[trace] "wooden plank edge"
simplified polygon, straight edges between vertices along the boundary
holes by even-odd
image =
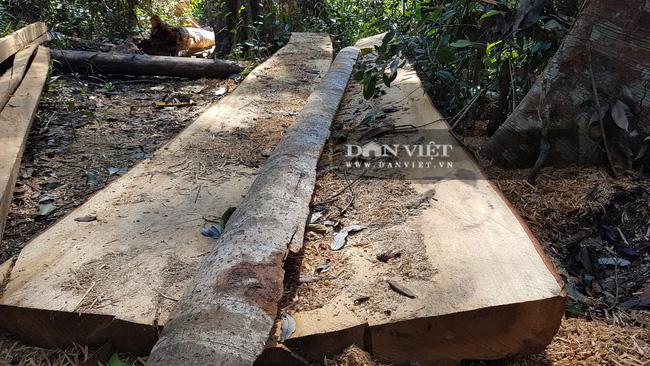
[[[35,115],[42,91],[49,69],[49,50],[44,47],[40,46],[33,61],[20,85],[16,90],[15,95],[8,101],[8,106],[15,105],[20,105],[19,101],[23,101],[25,105],[18,115],[8,116],[9,112],[15,112],[14,110],[8,111],[6,107],[0,113],[0,124],[4,119],[14,120],[14,118],[25,118],[24,122],[24,135],[17,151],[15,161],[9,165],[8,171],[0,172],[0,174],[6,174],[7,178],[6,185],[0,188],[0,240],[2,237],[6,222],[6,218],[10,210],[13,192],[26,142],[28,133]]]
[[[326,75],[317,86],[285,136],[260,171],[243,201],[230,219],[224,233],[216,242],[214,251],[210,253],[175,308],[147,362],[149,366],[179,364],[187,366],[212,364],[229,365],[252,365],[262,352],[272,330],[277,313],[277,304],[283,295],[284,262],[293,241],[301,244],[315,182],[317,164],[359,53],[358,48],[351,47],[342,50],[337,56]]]
[[[45,23],[41,22],[37,22],[26,26],[0,39],[0,64],[16,53],[24,48],[42,35],[47,32],[47,27]]]
[[[28,69],[29,64],[39,45],[50,40],[50,36],[49,33],[44,33],[25,48],[16,53],[13,62],[13,66],[7,70],[5,72],[0,78],[0,85],[2,86],[0,89],[0,111],[3,109],[23,79]]]
[[[308,361],[322,361],[324,357],[332,358],[342,353],[345,348],[354,344],[372,354],[373,358],[383,363],[407,364],[411,363],[432,364],[456,364],[463,360],[496,360],[528,355],[543,351],[553,338],[560,326],[564,308],[564,299],[560,296],[545,299],[515,304],[509,304],[463,312],[396,322],[373,326],[364,324],[332,332],[288,339],[284,345],[286,349]],[[273,364],[266,361],[269,357],[266,353],[272,354],[274,359],[279,359],[282,350],[272,343],[260,357],[256,365],[264,366]]]
[[[120,351],[141,355],[147,355],[155,343],[161,328],[153,325],[139,324],[119,319],[106,315],[57,311],[0,305],[0,329],[9,333],[25,343],[45,348],[64,348],[76,343],[98,348],[110,341]],[[39,330],[27,332],[24,329]]]

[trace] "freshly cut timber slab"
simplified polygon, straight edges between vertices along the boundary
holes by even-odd
[[[24,76],[30,61],[34,53],[38,48],[40,44],[49,40],[49,33],[44,33],[25,48],[17,52],[13,60],[13,65],[0,76],[0,110],[2,110],[10,98],[11,98]]]
[[[20,85],[14,92],[6,105],[0,112],[0,238],[2,238],[7,216],[11,206],[14,188],[27,138],[38,104],[40,97],[49,69],[49,49],[39,46],[37,53]],[[5,80],[0,77],[0,81]]]
[[[147,354],[157,339],[159,327],[166,323],[171,309],[184,292],[189,280],[214,247],[215,240],[201,235],[205,222],[219,217],[230,207],[238,206],[257,174],[256,168],[240,163],[241,157],[262,155],[253,149],[263,141],[245,141],[244,136],[255,134],[261,126],[277,132],[291,124],[319,79],[327,70],[332,60],[332,47],[328,35],[293,33],[290,42],[252,72],[233,92],[209,109],[179,135],[150,158],[135,167],[29,243],[18,257],[0,300],[0,327],[33,344],[50,347],[64,346],[73,343],[99,345],[112,341],[117,350]],[[74,218],[95,215],[98,220],[78,223]]]
[[[428,125],[436,138],[448,141],[459,154],[446,179],[425,179],[426,175],[407,177],[407,182],[416,194],[425,196],[434,191],[433,199],[416,214],[406,216],[406,221],[375,226],[370,223],[368,229],[359,233],[338,253],[340,261],[331,261],[331,274],[346,274],[314,289],[309,289],[289,299],[283,311],[295,318],[296,330],[283,344],[300,357],[313,361],[339,354],[352,343],[371,353],[382,364],[454,364],[462,360],[482,360],[499,359],[543,350],[558,330],[564,311],[565,294],[553,268],[529,230],[498,190],[488,181],[470,156],[449,134],[448,126],[424,92],[415,71],[400,69],[397,78],[383,94],[369,102],[380,107],[393,107],[387,118],[397,125]],[[352,113],[357,108],[363,108],[360,83],[352,82],[335,124],[344,125],[363,119],[365,114]],[[313,258],[303,255],[300,263],[322,263],[322,255],[314,250]],[[401,260],[377,259],[379,254],[401,251]],[[394,192],[371,191],[389,201]],[[361,192],[366,188],[356,185],[357,203]],[[292,299],[306,305],[292,307]],[[280,350],[273,348],[276,359]],[[395,134],[386,139],[399,139]],[[378,207],[376,215],[384,215]]]
[[[16,53],[24,48],[47,32],[47,27],[45,23],[41,22],[36,22],[18,30],[0,39],[0,64]]]
[[[173,312],[150,356],[147,365],[154,366],[177,365],[193,366],[210,365],[252,365],[261,353],[273,327],[279,301],[283,296],[284,261],[293,243],[301,247],[316,177],[316,168],[335,115],[359,53],[358,48],[348,47],[339,53],[327,73],[310,96],[305,106],[298,114],[294,123],[260,172],[243,201],[230,220],[223,235],[216,241],[215,248],[197,273]]]
[[[244,67],[238,63],[233,61],[165,56],[156,56],[98,52],[65,50],[52,50],[52,58],[57,62],[57,67],[65,71],[76,71],[92,73],[115,74],[169,76],[197,78],[224,78],[242,71]]]

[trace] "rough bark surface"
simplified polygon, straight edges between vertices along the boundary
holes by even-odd
[[[327,74],[309,98],[307,104],[265,165],[242,203],[232,216],[223,235],[215,244],[215,248],[193,279],[188,289],[176,306],[158,342],[152,351],[147,365],[252,365],[264,348],[277,315],[277,303],[283,294],[284,260],[292,243],[301,244],[315,182],[316,166],[359,51],[355,48],[347,48],[340,52]]]
[[[183,58],[167,56],[154,56],[110,53],[64,50],[52,50],[52,58],[58,62],[56,66],[65,71],[74,71],[94,73],[140,75],[150,75],[198,78],[223,78],[240,72],[245,68],[238,63],[229,61],[194,58]]]
[[[650,1],[644,0],[621,1],[609,0],[594,0],[589,2],[578,18],[558,51],[524,99],[484,147],[482,154],[501,165],[516,167],[528,167],[533,165],[540,152],[540,136],[542,131],[547,134],[551,147],[547,163],[557,165],[575,164],[586,165],[606,161],[602,143],[602,135],[598,130],[596,121],[596,99],[592,90],[594,83],[597,89],[600,105],[608,110],[603,114],[609,146],[614,146],[612,154],[629,159],[628,148],[618,148],[623,141],[630,146],[637,146],[647,134],[650,118],[640,112],[650,103],[646,97],[650,75]],[[628,107],[629,129],[630,133],[616,126],[611,116],[612,107],[619,99]]]

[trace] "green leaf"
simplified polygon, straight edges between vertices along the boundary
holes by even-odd
[[[360,51],[361,55],[364,56],[365,56],[373,52],[374,51],[373,48],[362,48]]]
[[[95,186],[99,185],[99,182],[97,176],[94,172],[88,171],[86,171],[85,174],[87,182],[87,184],[91,186]]]
[[[492,10],[483,14],[480,18],[481,21],[487,18],[497,15],[504,15],[505,13],[504,11]]]
[[[376,120],[377,116],[375,112],[373,111],[370,112],[366,114],[366,115],[361,122],[361,125],[367,125]]]
[[[394,81],[396,78],[398,73],[399,59],[396,58],[391,62],[390,67],[390,76],[389,78],[390,82]]]
[[[466,39],[461,39],[463,40],[458,40],[450,44],[451,47],[459,48],[463,48],[472,46],[473,44],[474,43]]]
[[[444,70],[440,70],[436,72],[437,77],[448,81],[452,81],[454,80],[454,76],[450,71]]]
[[[502,43],[502,40],[498,40],[498,41],[490,43],[488,43],[486,50],[486,54],[489,54],[492,48]]]
[[[327,227],[321,224],[308,224],[306,230],[321,233],[323,233],[327,232]]]
[[[109,360],[108,362],[108,366],[134,366],[130,363],[128,363],[121,361],[118,355],[119,354],[113,354]]]
[[[375,75],[371,72],[366,72],[366,74],[363,81],[364,87],[363,94],[365,99],[368,100],[372,98],[374,94],[376,85],[376,80],[377,82]]]
[[[47,203],[49,204],[43,204],[39,205],[39,216],[47,216],[53,212],[57,207],[53,204],[51,203]]]
[[[223,232],[228,221],[236,209],[235,207],[229,207],[222,215],[219,221],[219,226],[222,232]]]
[[[444,46],[440,46],[436,54],[436,60],[442,64],[449,64],[453,62],[456,58],[456,54],[452,48],[450,47]]]

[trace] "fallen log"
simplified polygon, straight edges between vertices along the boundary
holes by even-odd
[[[0,64],[19,51],[26,47],[35,40],[47,32],[47,27],[45,23],[41,22],[36,22],[25,27],[0,39]]]
[[[212,48],[215,43],[215,39],[214,32],[195,27],[172,26],[164,22],[157,16],[154,16],[150,19],[151,23],[151,28],[150,39],[144,40],[140,42],[139,46],[142,51],[149,55],[172,56],[189,55]]]
[[[220,214],[230,207],[238,207],[259,169],[245,164],[224,163],[258,142],[251,140],[241,140],[239,133],[264,135],[266,131],[277,131],[283,125],[291,125],[321,77],[326,73],[332,59],[332,45],[328,36],[323,34],[293,33],[289,42],[251,72],[242,83],[207,110],[182,132],[148,159],[137,165],[28,243],[19,256],[3,291],[0,287],[0,328],[30,344],[48,348],[71,346],[75,343],[99,347],[111,340],[117,351],[148,355],[176,302],[183,294],[191,279],[214,246],[214,240],[200,234],[207,218]],[[99,219],[82,224],[74,219],[94,214]],[[232,153],[229,146],[244,146]],[[260,116],[270,117],[260,122]]]
[[[277,304],[283,295],[284,261],[291,245],[301,245],[316,177],[316,167],[335,115],[359,52],[358,48],[349,47],[341,51],[281,142],[261,170],[245,198],[228,222],[225,232],[215,243],[215,248],[201,267],[175,308],[147,362],[147,366],[172,365],[252,365],[263,350],[277,315]]]
[[[32,123],[45,80],[47,76],[49,67],[49,49],[39,46],[37,53],[24,78],[7,105],[0,113],[0,239],[4,230],[7,215],[10,209],[13,192],[28,133]]]
[[[57,63],[56,67],[65,72],[74,72],[116,74],[170,76],[196,78],[223,78],[243,71],[244,67],[238,63],[230,61],[193,58],[183,58],[167,56],[156,56],[109,53],[65,50],[52,50],[52,57]]]

